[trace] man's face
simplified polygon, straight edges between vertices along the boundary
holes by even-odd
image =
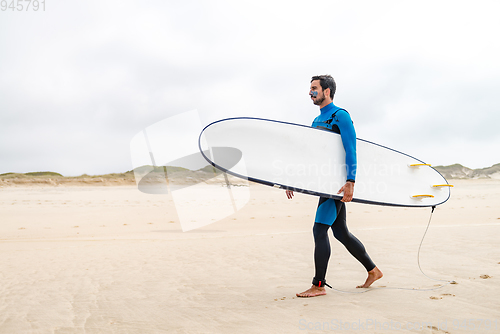
[[[325,99],[325,96],[319,80],[315,80],[311,82],[311,83],[309,95],[310,95],[312,100],[315,105],[321,105]]]

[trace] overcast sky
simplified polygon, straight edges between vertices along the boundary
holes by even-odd
[[[222,118],[241,116],[261,117],[309,125],[319,112],[308,97],[310,76],[327,73],[333,75],[338,85],[334,103],[348,110],[354,122],[358,137],[399,150],[433,165],[460,163],[471,168],[487,167],[500,162],[500,84],[499,1],[207,1],[133,1],[45,0],[45,11],[0,11],[0,172],[56,171],[64,175],[99,174],[131,170],[130,142],[134,135],[151,125],[173,115],[197,109],[204,125]]]

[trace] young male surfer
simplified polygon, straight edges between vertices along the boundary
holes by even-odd
[[[346,213],[345,202],[350,202],[353,197],[357,165],[356,152],[356,136],[353,124],[347,111],[336,106],[332,103],[336,88],[334,79],[330,75],[312,76],[309,94],[314,104],[320,107],[320,114],[313,122],[312,127],[325,128],[340,134],[346,155],[346,161],[347,177],[345,185],[339,190],[337,194],[343,193],[343,198],[339,200],[325,197],[320,197],[313,228],[313,233],[315,244],[314,254],[315,272],[311,288],[301,293],[297,293],[297,297],[314,297],[326,294],[325,287],[326,283],[325,279],[330,253],[328,230],[331,228],[336,239],[340,241],[346,248],[367,270],[368,276],[364,284],[356,287],[361,288],[367,288],[375,281],[380,279],[383,275],[370,258],[361,242],[349,232],[346,223]],[[286,194],[289,200],[293,197],[293,191],[287,190]]]

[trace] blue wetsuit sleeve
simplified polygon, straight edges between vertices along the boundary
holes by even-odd
[[[355,180],[356,176],[357,165],[356,144],[356,135],[354,127],[351,119],[349,114],[345,110],[340,110],[337,114],[338,121],[337,125],[338,125],[341,135],[343,145],[345,150],[346,156],[346,162],[347,180]]]

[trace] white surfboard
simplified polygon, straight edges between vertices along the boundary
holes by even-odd
[[[230,118],[214,122],[205,127],[201,133],[199,141],[200,151],[206,160],[215,167],[235,176],[266,185],[314,195],[340,199],[342,195],[336,194],[346,182],[345,153],[340,135],[333,132],[302,125],[258,118]],[[436,206],[449,200],[451,186],[441,174],[424,162],[401,152],[361,139],[357,139],[357,174],[353,202],[393,206],[416,207]],[[235,159],[242,160],[235,165]],[[209,150],[212,154],[203,154]],[[230,147],[234,150],[221,149]]]

